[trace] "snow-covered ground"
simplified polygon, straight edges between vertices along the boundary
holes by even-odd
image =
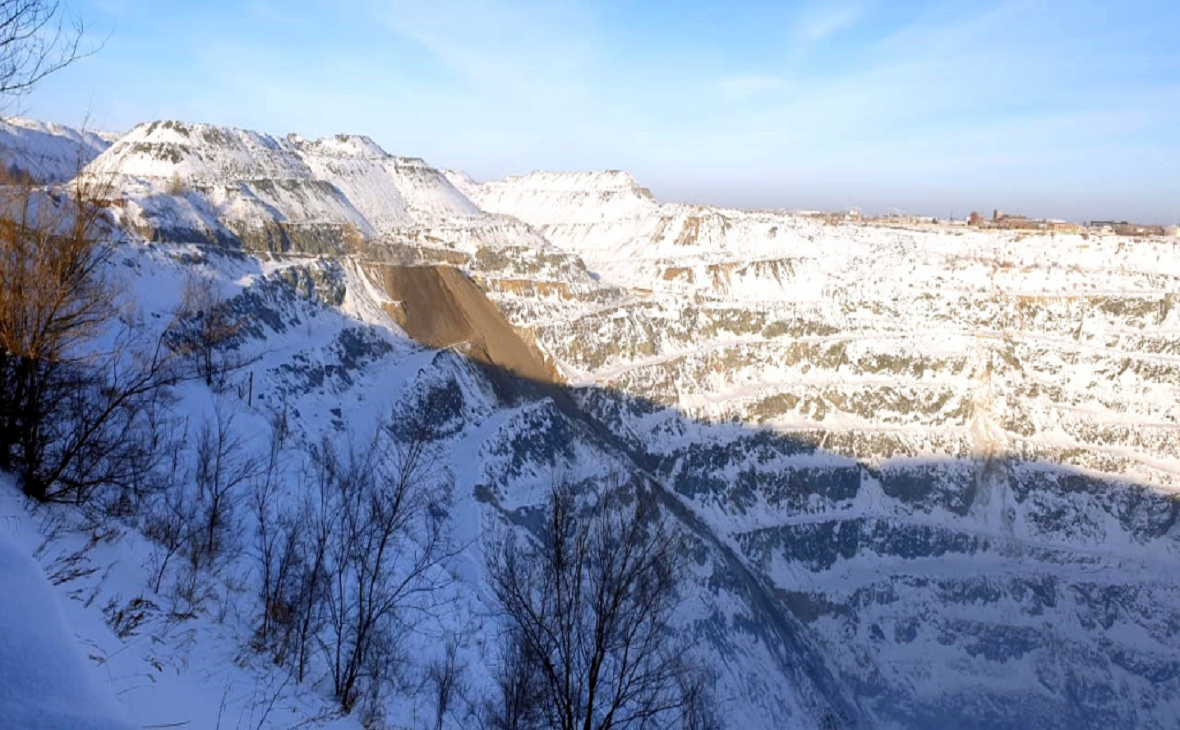
[[[8,477],[0,479],[0,512],[6,529],[0,530],[0,570],[4,589],[0,593],[0,715],[8,727],[36,730],[127,730],[133,726],[123,718],[115,699],[114,688],[98,667],[90,663],[82,652],[82,647],[60,599],[42,568],[32,557],[32,551],[13,538],[41,537],[40,533],[19,529],[24,514],[14,509],[16,488]]]
[[[442,609],[409,637],[404,680],[382,699],[390,728],[423,727],[434,720],[421,678],[448,636],[460,636],[471,697],[488,691],[498,625],[484,582],[483,537],[527,516],[557,472],[582,481],[617,469],[649,478],[694,541],[693,575],[677,622],[715,673],[726,727],[817,727],[828,723],[891,727],[1167,727],[1180,712],[1177,626],[1180,617],[1180,251],[1177,240],[1034,235],[931,226],[830,225],[812,216],[659,203],[627,173],[540,174],[481,184],[416,159],[391,156],[362,136],[311,141],[201,125],[159,121],[139,126],[96,159],[88,172],[113,182],[113,215],[127,235],[113,269],[129,283],[143,321],[162,327],[191,274],[211,278],[246,326],[235,352],[248,364],[219,395],[197,382],[178,388],[175,410],[195,426],[228,411],[250,451],[263,453],[271,423],[285,413],[292,428],[282,492],[292,502],[305,492],[304,455],[323,442],[361,441],[410,403],[433,403],[440,423],[437,445],[455,489],[446,524],[457,551]],[[358,718],[333,718],[322,667],[302,685],[251,648],[258,579],[248,550],[212,576],[198,611],[176,605],[174,568],[158,593],[149,589],[160,551],[131,525],[96,541],[67,515],[29,508],[7,488],[0,512],[18,517],[12,540],[54,577],[64,560],[86,568],[55,587],[68,627],[110,686],[97,685],[132,726],[232,727],[357,726]],[[566,379],[562,397],[514,396],[463,356],[421,347],[394,322],[399,299],[383,289],[382,265],[445,264],[461,268]],[[446,726],[470,727],[472,718],[456,714]],[[254,528],[243,509],[242,535]]]

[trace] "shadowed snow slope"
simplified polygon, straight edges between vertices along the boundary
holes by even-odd
[[[26,730],[130,730],[131,726],[119,718],[110,687],[95,667],[89,666],[79,650],[78,640],[67,623],[52,586],[39,565],[9,540],[4,530],[0,529],[0,655],[0,722],[7,728]],[[8,479],[0,479],[0,489],[15,489]]]

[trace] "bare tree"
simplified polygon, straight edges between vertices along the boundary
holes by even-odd
[[[271,622],[281,610],[279,606],[283,587],[288,581],[296,555],[293,545],[295,535],[293,530],[284,529],[282,513],[278,513],[275,496],[282,481],[281,460],[285,445],[285,427],[280,419],[276,419],[272,424],[269,448],[265,467],[261,475],[253,481],[251,493],[251,504],[257,524],[255,546],[255,556],[260,567],[262,614],[258,634],[258,640],[262,648],[269,644]]]
[[[80,184],[68,199],[26,184],[6,187],[0,192],[0,386],[4,389],[0,418],[0,468],[12,468],[15,448],[30,448],[26,460],[35,466],[41,446],[37,438],[50,403],[46,391],[65,374],[83,365],[80,345],[91,342],[113,314],[118,291],[105,272],[112,250],[99,234],[102,213]]]
[[[246,443],[235,425],[235,414],[220,403],[214,409],[214,417],[204,422],[197,434],[195,483],[202,535],[200,549],[193,551],[194,565],[202,559],[211,561],[235,543],[233,512],[242,496],[241,491],[259,472],[259,463],[248,451]]]
[[[244,365],[224,350],[243,330],[244,322],[236,317],[213,278],[193,273],[186,280],[182,293],[177,324],[171,335],[173,349],[192,360],[199,375],[209,387],[223,388],[226,374]]]
[[[113,490],[125,493],[139,493],[168,458],[170,440],[161,428],[167,422],[173,399],[168,388],[181,380],[173,354],[164,345],[163,337],[150,341],[139,323],[121,323],[113,336],[114,346],[110,350],[90,353],[87,363],[70,367],[45,366],[55,372],[36,404],[40,412],[36,430],[25,428],[26,441],[22,445],[25,493],[42,501],[70,502],[81,505]]]
[[[258,552],[264,585],[260,645],[271,648],[277,661],[288,665],[299,682],[305,679],[318,651],[342,710],[378,714],[381,694],[392,688],[402,662],[401,641],[421,621],[436,615],[442,588],[453,579],[443,564],[455,554],[442,528],[451,494],[450,477],[437,458],[425,428],[403,429],[381,428],[372,440],[359,444],[351,440],[342,450],[327,441],[312,451],[302,473],[303,499],[291,509],[272,509],[274,493],[264,476],[256,480],[253,503],[259,522]],[[458,667],[453,661],[444,682],[450,700],[458,686]]]
[[[712,682],[709,674],[700,667],[691,666],[679,655],[672,667],[677,677],[678,689],[682,702],[679,715],[681,730],[721,730],[722,724],[718,715],[712,690]]]
[[[93,52],[81,47],[86,28],[81,20],[71,16],[57,0],[0,0],[0,97],[12,97],[28,93],[43,79]]]
[[[457,636],[447,636],[443,656],[429,663],[426,674],[426,683],[430,688],[435,704],[435,730],[443,730],[446,718],[453,711],[455,700],[466,693],[464,678],[466,667],[458,658],[459,643]]]
[[[415,618],[409,614],[424,608],[416,602],[420,598],[429,605],[436,601],[437,591],[451,578],[439,565],[454,554],[445,541],[442,506],[450,497],[450,484],[433,451],[425,428],[417,428],[405,439],[389,438],[385,429],[360,451],[350,447],[344,467],[337,471],[339,526],[328,548],[328,571],[331,581],[327,599],[327,636],[321,639],[331,672],[335,694],[346,712],[350,712],[365,689],[374,692],[389,681],[398,661],[398,642]],[[382,661],[371,661],[378,654]]]
[[[494,668],[495,691],[484,701],[483,724],[493,730],[528,730],[541,727],[544,716],[542,710],[545,700],[545,680],[540,671],[541,662],[531,654],[530,646],[515,628],[503,637],[500,660]]]
[[[615,483],[604,490],[597,503],[579,511],[575,490],[567,484],[555,486],[550,494],[545,528],[537,540],[525,542],[511,532],[501,543],[496,559],[489,567],[489,580],[510,625],[505,660],[517,664],[502,687],[514,693],[501,703],[514,711],[506,727],[537,727],[526,710],[516,708],[539,676],[543,726],[574,730],[644,727],[679,727],[686,724],[686,712],[698,703],[685,693],[686,659],[668,626],[676,605],[682,539],[649,502],[651,496]]]
[[[131,490],[143,485],[150,471],[157,465],[159,434],[149,432],[162,424],[158,414],[167,410],[166,387],[177,380],[171,351],[130,316],[124,292],[108,273],[114,248],[102,203],[105,184],[82,174],[65,190],[41,189],[28,184],[0,188],[0,468],[18,468],[26,494],[39,500],[84,503],[99,485]],[[95,345],[104,334],[111,347],[100,352]]]
[[[282,532],[281,549],[289,553],[281,559],[291,563],[291,581],[277,585],[278,594],[274,599],[276,610],[275,620],[284,628],[278,643],[277,656],[287,657],[299,683],[305,679],[315,641],[324,622],[324,604],[328,590],[329,578],[327,569],[329,546],[339,527],[339,515],[336,508],[338,463],[335,450],[326,442],[322,448],[312,453],[303,475],[304,495],[298,506],[279,526]]]
[[[163,490],[155,495],[150,507],[143,516],[143,529],[145,535],[156,542],[157,546],[151,557],[150,585],[156,593],[160,593],[172,559],[193,549],[200,531],[199,518],[195,501],[189,497],[186,483],[180,482],[167,489]]]

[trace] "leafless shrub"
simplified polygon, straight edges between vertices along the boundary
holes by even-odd
[[[177,621],[190,620],[204,613],[207,605],[217,599],[216,591],[207,574],[204,570],[194,566],[191,562],[186,562],[181,565],[181,569],[172,588],[166,595],[171,601],[170,616]]]
[[[116,636],[125,640],[136,635],[140,628],[159,610],[156,604],[143,596],[139,595],[127,602],[123,602],[121,596],[111,598],[103,608],[103,613],[107,623]]]
[[[129,327],[118,334],[114,351],[103,354],[112,358],[105,366],[70,370],[68,377],[55,379],[49,391],[53,399],[46,418],[42,420],[36,442],[41,448],[35,452],[32,442],[25,447],[25,492],[43,501],[69,502],[80,505],[93,502],[97,496],[116,496],[120,501],[111,507],[128,512],[137,498],[159,485],[161,466],[167,463],[176,434],[169,387],[178,381],[170,356],[160,343],[149,349],[140,349],[137,333]]]
[[[304,681],[311,661],[316,639],[324,623],[323,606],[327,596],[329,576],[327,568],[329,544],[338,528],[339,516],[335,510],[337,461],[334,449],[326,448],[313,455],[305,466],[302,481],[304,489],[303,497],[294,510],[283,513],[278,521],[280,560],[288,562],[290,580],[275,584],[275,594],[272,598],[271,621],[280,630],[272,640],[277,661],[289,663],[299,682]]]
[[[193,364],[197,376],[204,379],[206,385],[220,391],[224,389],[226,376],[231,372],[244,366],[244,362],[225,347],[244,330],[244,322],[235,316],[214,279],[200,274],[192,274],[186,280],[182,293],[176,326],[170,334],[171,344],[174,350],[185,357]]]
[[[151,558],[150,571],[150,585],[155,593],[160,593],[172,559],[191,550],[195,543],[199,528],[199,520],[195,501],[188,496],[187,485],[179,485],[157,494],[143,520],[144,534],[157,544]]]
[[[235,413],[220,402],[214,409],[214,416],[202,424],[198,432],[195,448],[196,461],[194,478],[198,516],[202,537],[190,555],[195,566],[209,563],[237,546],[237,534],[234,511],[242,498],[247,485],[260,472],[258,460],[250,453],[239,429],[235,428]]]
[[[181,176],[179,171],[175,171],[165,185],[165,193],[172,196],[179,196],[183,195],[187,192],[188,188],[184,180]]]
[[[371,719],[379,715],[382,694],[393,690],[403,664],[402,643],[408,631],[438,608],[438,592],[451,578],[441,564],[455,554],[443,531],[444,507],[451,497],[449,477],[439,464],[424,429],[413,430],[409,438],[393,438],[389,429],[381,429],[373,439],[359,444],[350,441],[342,450],[326,441],[311,454],[302,474],[304,500],[288,509],[272,511],[273,493],[263,477],[257,481],[252,504],[260,518],[258,552],[264,588],[259,644],[273,651],[276,660],[289,666],[299,682],[321,661],[336,697],[345,713],[360,708],[362,715]],[[455,690],[458,667],[452,663],[447,693]]]
[[[458,659],[459,643],[455,636],[449,636],[446,641],[442,657],[435,659],[427,668],[425,682],[434,701],[435,719],[434,730],[442,730],[446,719],[454,712],[456,700],[466,694],[464,675],[467,667]]]
[[[529,645],[515,628],[503,637],[499,663],[494,667],[493,676],[496,685],[493,693],[485,699],[482,717],[484,725],[492,730],[529,730],[543,726],[544,715],[542,711],[545,700],[545,680],[540,670],[541,663],[533,656]]]
[[[351,448],[337,473],[337,509],[341,520],[328,548],[328,571],[333,577],[327,603],[327,656],[335,693],[346,713],[351,711],[364,688],[375,689],[390,681],[399,659],[399,640],[415,618],[409,614],[423,609],[416,599],[430,601],[450,575],[439,569],[439,563],[452,555],[445,542],[440,501],[449,499],[449,489],[424,428],[414,430],[406,440],[390,439],[383,431],[360,451]],[[382,662],[369,661],[374,654],[382,655]]]
[[[268,453],[262,473],[252,481],[250,496],[251,506],[256,522],[254,553],[259,569],[262,614],[257,631],[256,646],[259,650],[275,648],[271,634],[271,625],[289,622],[292,607],[286,602],[289,592],[288,588],[298,567],[298,524],[294,524],[288,512],[281,510],[277,498],[285,474],[281,464],[286,447],[286,422],[285,414],[272,420]],[[283,654],[280,650],[276,655],[276,661],[283,664]]]
[[[555,727],[570,730],[581,728],[680,727],[691,724],[686,715],[699,706],[704,685],[686,681],[690,669],[668,626],[677,602],[682,537],[662,519],[643,492],[615,482],[607,486],[595,505],[579,509],[575,489],[563,483],[554,487],[550,495],[545,528],[537,540],[525,542],[511,532],[501,543],[489,571],[489,580],[509,623],[498,707],[504,708],[495,725],[507,728]]]

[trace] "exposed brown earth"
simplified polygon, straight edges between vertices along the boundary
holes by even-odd
[[[431,347],[442,348],[455,347],[477,360],[539,383],[560,383],[561,379],[556,369],[534,344],[526,339],[506,321],[496,306],[474,282],[458,269],[440,265],[406,266],[382,265],[378,267],[387,294],[399,304],[386,307],[388,312],[410,337]]]

